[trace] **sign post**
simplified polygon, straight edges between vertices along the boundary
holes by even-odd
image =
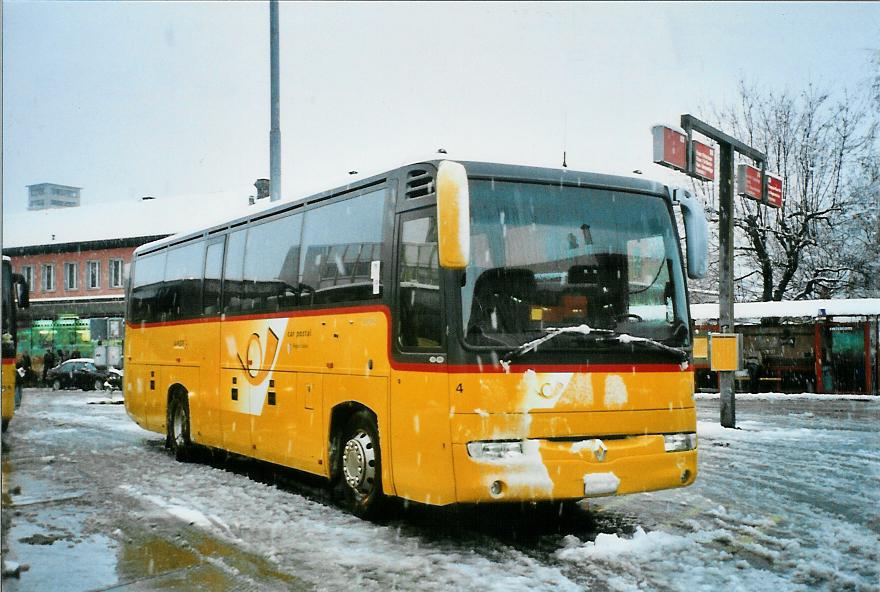
[[[781,177],[766,172],[766,156],[761,152],[690,115],[681,115],[681,130],[666,126],[655,126],[652,130],[655,163],[682,171],[691,176],[706,181],[715,181],[715,150],[710,146],[691,137],[695,131],[719,145],[719,329],[723,334],[734,335],[734,299],[733,288],[734,266],[734,209],[735,181],[741,195],[773,207],[781,208],[783,201]],[[735,428],[734,370],[725,368],[718,371],[721,405],[721,426]],[[742,164],[735,169],[735,153],[740,153],[758,166]],[[686,155],[683,161],[680,152],[683,146]]]

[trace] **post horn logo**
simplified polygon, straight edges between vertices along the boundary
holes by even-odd
[[[259,334],[255,333],[251,334],[246,347],[246,357],[244,360],[239,352],[237,356],[242,369],[246,371],[247,380],[252,386],[256,386],[264,381],[270,371],[269,365],[274,361],[279,341],[278,337],[270,327],[267,328],[266,345],[265,352],[262,346]]]

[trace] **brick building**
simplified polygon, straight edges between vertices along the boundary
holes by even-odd
[[[167,234],[44,245],[23,246],[4,249],[4,253],[12,258],[13,269],[24,276],[30,288],[31,308],[25,312],[31,319],[54,318],[62,314],[83,317],[124,316],[124,291],[127,268],[131,261],[133,251],[137,246],[168,235]]]
[[[247,197],[240,194],[213,194],[207,195],[141,199],[77,207],[35,210],[3,216],[3,254],[11,257],[13,270],[24,275],[30,288],[31,307],[23,311],[23,323],[72,315],[82,318],[124,317],[124,288],[133,251],[140,245],[185,230],[238,214],[247,204]]]

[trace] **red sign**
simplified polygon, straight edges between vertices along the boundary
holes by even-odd
[[[782,178],[767,172],[767,204],[772,207],[781,208],[783,203],[783,197]]]
[[[653,142],[653,162],[659,164],[684,171],[686,169],[687,157],[686,146],[687,148],[686,136],[683,132],[664,126],[657,125],[652,128]]]
[[[752,166],[745,164],[740,164],[737,168],[737,175],[736,179],[737,185],[737,193],[745,197],[758,201],[762,201],[762,178],[760,170]]]
[[[691,175],[705,181],[714,181],[715,167],[715,153],[714,148],[696,140],[693,140],[694,169]]]

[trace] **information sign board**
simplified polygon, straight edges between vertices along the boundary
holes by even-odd
[[[694,162],[692,175],[695,177],[705,181],[714,181],[715,175],[715,151],[713,147],[696,140],[692,140]]]
[[[687,167],[687,146],[686,135],[680,131],[666,126],[657,125],[652,127],[653,145],[653,162],[665,166],[680,170],[685,171]]]
[[[741,164],[737,166],[737,174],[736,178],[737,188],[737,194],[758,201],[762,201],[762,180],[761,171],[755,167],[745,164]]]
[[[767,205],[772,207],[781,208],[783,204],[783,197],[782,178],[773,174],[767,173]]]

